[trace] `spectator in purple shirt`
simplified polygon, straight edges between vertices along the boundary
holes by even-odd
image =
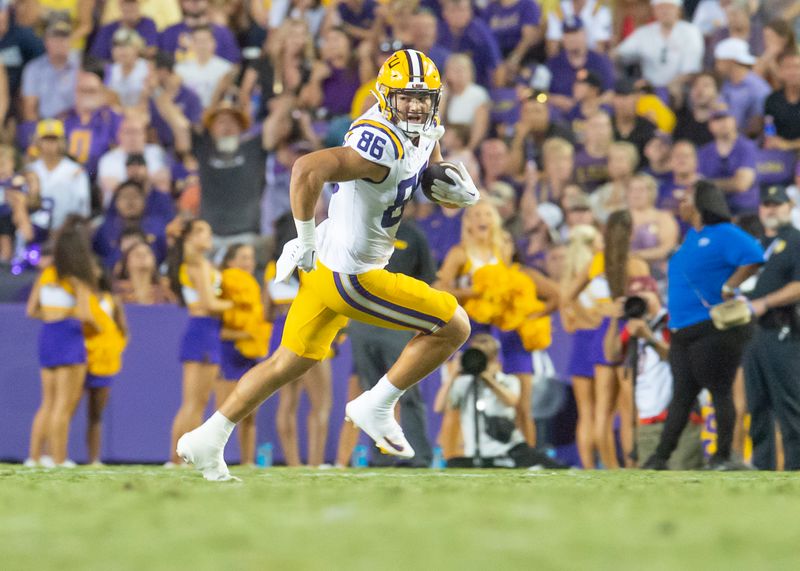
[[[453,52],[465,53],[472,58],[476,69],[476,79],[479,84],[490,87],[492,80],[493,73],[501,62],[502,58],[497,42],[488,26],[480,19],[474,15],[471,4],[469,0],[445,0],[443,8],[443,20],[440,24],[438,36],[439,45]]]
[[[670,173],[669,177],[659,182],[659,188],[657,204],[658,209],[667,209],[677,216],[679,202],[675,195],[676,190],[688,190],[699,180],[697,151],[694,145],[689,140],[680,140],[675,143],[670,151],[669,160]]]
[[[175,55],[177,61],[182,61],[190,50],[191,42],[189,36],[191,29],[200,26],[209,26],[216,42],[216,55],[231,62],[238,63],[241,59],[241,54],[235,38],[228,27],[212,23],[209,18],[209,0],[181,0],[180,4],[184,16],[183,21],[167,28],[160,34],[158,43],[159,49],[169,52]]]
[[[712,180],[716,186],[725,192],[729,208],[734,216],[750,215],[757,213],[759,201],[758,189],[756,185],[756,161],[757,147],[755,143],[738,133],[735,118],[727,108],[721,107],[711,115],[710,128],[715,140],[699,149],[698,153],[699,171],[704,177]]]
[[[714,52],[716,72],[724,79],[721,92],[723,99],[727,104],[741,132],[748,136],[753,137],[758,135],[761,129],[763,116],[764,102],[771,92],[771,88],[767,82],[751,70],[757,59],[749,51],[749,46],[744,40],[737,38],[727,38],[717,45]]]
[[[586,121],[595,114],[602,111],[610,115],[613,111],[610,107],[602,102],[602,80],[594,71],[580,70],[573,85],[573,97],[576,105],[566,114],[566,118],[570,123],[577,142],[583,142]]]
[[[126,161],[126,170],[127,180],[135,182],[145,188],[146,200],[144,216],[152,218],[160,218],[167,225],[177,214],[174,202],[170,193],[170,180],[150,175],[145,155],[140,153],[129,154]]]
[[[141,15],[139,0],[120,0],[121,19],[101,27],[97,32],[89,52],[92,56],[109,62],[112,57],[113,38],[116,31],[121,28],[126,28],[136,31],[148,47],[156,47],[158,40],[158,32],[154,21]]]
[[[199,124],[203,109],[199,97],[189,88],[182,84],[181,78],[174,72],[174,58],[172,54],[163,51],[157,53],[154,62],[154,68],[147,80],[149,99],[149,108],[151,119],[151,126],[155,131],[161,145],[168,148],[173,146],[174,142],[173,130],[164,117],[163,109],[159,102],[175,106],[182,116],[192,125]]]
[[[503,67],[508,77],[514,77],[519,71],[521,64],[527,63],[531,56],[531,49],[541,41],[541,31],[539,27],[541,16],[541,11],[537,3],[533,0],[493,0],[483,12],[482,17],[489,27],[496,40],[504,61]]]
[[[375,0],[341,0],[336,7],[337,14],[340,21],[340,25],[350,38],[357,43],[365,39],[370,39],[376,35],[382,21],[378,12],[378,5]]]
[[[350,40],[343,30],[337,28],[333,28],[324,33],[321,54],[321,60],[314,63],[309,83],[300,91],[300,101],[306,107],[314,109],[321,107],[326,109],[329,117],[349,115],[353,98],[361,83],[357,66]]]
[[[111,109],[106,103],[106,95],[102,77],[102,69],[82,69],[78,75],[75,99],[75,106],[64,115],[63,121],[68,143],[68,154],[85,167],[93,181],[96,176],[98,161],[103,154],[113,146],[117,139],[117,133],[122,117]]]
[[[585,135],[585,142],[582,149],[575,155],[575,179],[577,183],[581,184],[586,191],[590,193],[609,180],[608,171],[608,161],[609,153],[613,140],[613,128],[609,115],[603,111],[599,111],[586,120]]]
[[[114,190],[113,201],[114,208],[105,217],[104,221],[98,228],[93,238],[93,249],[101,257],[104,266],[110,270],[122,257],[121,241],[123,234],[136,230],[141,231],[145,236],[147,242],[153,250],[158,264],[165,260],[167,247],[166,240],[166,222],[160,218],[153,218],[146,216],[146,194],[144,188],[134,181],[124,181]]]
[[[589,49],[585,30],[580,17],[573,17],[565,21],[563,25],[563,34],[559,54],[547,60],[547,66],[552,75],[550,87],[550,103],[562,111],[567,112],[574,107],[576,102],[573,97],[573,87],[577,73],[581,70],[588,70],[596,73],[601,78],[603,94],[609,91],[614,87],[615,74],[612,62],[606,55]]]

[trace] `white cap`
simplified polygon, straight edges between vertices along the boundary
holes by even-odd
[[[564,219],[563,213],[559,207],[551,203],[546,202],[538,204],[537,208],[537,212],[539,216],[549,228],[549,229],[554,230],[560,226]]]
[[[756,63],[756,58],[750,53],[750,49],[747,42],[738,38],[727,38],[718,43],[714,51],[714,56],[716,60],[731,60],[742,65],[751,66]]]
[[[677,7],[683,7],[683,0],[651,0],[650,2],[651,6],[654,6],[660,4],[670,4]]]

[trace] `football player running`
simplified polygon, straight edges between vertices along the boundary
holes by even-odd
[[[380,68],[374,93],[379,102],[353,123],[341,147],[322,150],[299,158],[292,168],[290,199],[298,236],[286,245],[277,263],[276,281],[288,280],[297,268],[301,273],[301,287],[288,313],[280,348],[269,358],[247,372],[217,412],[200,427],[184,435],[177,444],[177,453],[201,471],[207,480],[233,480],[224,461],[222,451],[235,425],[284,385],[299,377],[326,356],[336,335],[350,318],[388,328],[418,331],[392,367],[373,388],[346,404],[346,418],[369,435],[383,452],[405,458],[415,455],[394,415],[394,406],[403,393],[437,368],[467,340],[470,330],[468,317],[453,296],[406,275],[390,273],[384,269],[393,251],[395,235],[405,207],[430,163],[443,162],[438,140],[445,133],[436,116],[441,93],[441,78],[433,61],[419,51],[407,49],[395,52]],[[452,207],[470,206],[479,200],[479,193],[463,165],[445,170],[451,181],[436,179],[430,192],[437,201]],[[329,208],[329,218],[315,228],[314,209],[325,182],[337,183]]]

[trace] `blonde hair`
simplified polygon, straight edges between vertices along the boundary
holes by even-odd
[[[598,230],[594,226],[586,225],[576,225],[570,230],[568,239],[563,280],[569,281],[584,271],[594,256],[594,244],[599,234]]]
[[[469,255],[475,253],[475,245],[470,230],[472,225],[466,223],[467,219],[474,210],[479,207],[485,207],[490,209],[492,221],[489,240],[491,249],[496,255],[501,256],[506,249],[506,241],[505,232],[502,226],[502,220],[496,208],[491,202],[486,199],[481,199],[474,205],[467,208],[462,219],[461,232],[461,244]]]
[[[638,181],[643,182],[648,192],[648,197],[650,201],[651,205],[655,205],[658,197],[658,184],[655,178],[649,174],[641,173],[632,177],[631,184]]]
[[[639,152],[636,146],[629,142],[623,141],[618,141],[611,144],[609,148],[609,153],[613,151],[620,151],[626,154],[630,165],[630,169],[632,173],[636,171],[636,168],[639,163],[640,157]]]
[[[570,142],[563,138],[559,137],[554,137],[546,140],[542,146],[542,154],[543,162],[549,156],[556,154],[574,156],[574,147]]]

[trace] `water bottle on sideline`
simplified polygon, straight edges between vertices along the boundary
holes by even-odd
[[[777,136],[777,130],[774,122],[774,118],[768,114],[764,119],[764,124],[763,133],[765,138]]]
[[[433,450],[433,455],[431,464],[431,468],[437,470],[446,468],[446,462],[443,455],[443,451],[441,446],[436,446]]]
[[[364,468],[368,467],[368,448],[364,445],[360,444],[355,447],[353,454],[352,461],[352,466],[356,468]]]
[[[258,446],[256,453],[256,465],[261,468],[268,468],[273,466],[273,446],[271,442],[267,442]]]

